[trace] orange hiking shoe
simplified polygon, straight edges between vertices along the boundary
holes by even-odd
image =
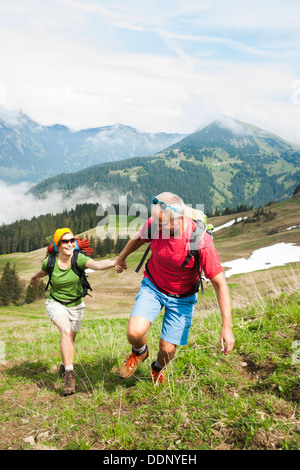
[[[139,364],[149,357],[149,351],[147,346],[146,352],[141,355],[137,355],[133,352],[129,355],[126,358],[121,367],[119,371],[119,377],[123,379],[126,379],[131,377],[134,373]]]
[[[154,361],[151,365],[151,369],[150,376],[152,379],[154,385],[158,384],[156,383],[161,383],[166,384],[167,382],[165,371],[164,369],[158,369],[154,368]]]

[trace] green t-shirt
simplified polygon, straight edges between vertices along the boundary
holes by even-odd
[[[56,256],[55,262],[55,266],[51,277],[51,281],[52,285],[50,289],[50,299],[52,294],[57,299],[61,301],[66,302],[72,299],[75,299],[81,296],[83,292],[82,286],[78,276],[74,272],[70,266],[67,270],[63,270],[59,268],[58,263],[58,256]],[[84,270],[87,262],[90,258],[86,256],[79,252],[77,263],[80,268]],[[43,261],[41,269],[47,273],[47,263],[48,257]],[[80,299],[68,305],[70,307],[77,305],[81,303],[82,299]]]

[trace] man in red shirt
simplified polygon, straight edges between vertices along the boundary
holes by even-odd
[[[152,323],[158,315],[164,306],[165,310],[157,360],[151,364],[151,375],[154,382],[166,382],[164,369],[175,353],[177,345],[186,345],[197,299],[197,293],[194,288],[199,277],[193,256],[184,267],[182,265],[190,249],[190,239],[196,223],[183,215],[185,205],[180,197],[171,193],[163,193],[156,197],[152,198],[152,210],[151,217],[147,220],[142,228],[128,243],[117,259],[115,266],[118,272],[127,269],[126,262],[127,256],[136,250],[143,244],[151,241],[151,256],[146,266],[143,279],[128,323],[127,336],[129,342],[132,346],[132,353],[127,356],[119,371],[119,376],[124,379],[131,377],[139,364],[145,360],[149,355],[147,344],[147,333]],[[200,266],[215,288],[222,318],[222,329],[220,337],[221,350],[227,355],[233,348],[234,342],[231,319],[231,305],[229,291],[223,272],[219,257],[216,251],[211,237],[205,232],[199,243],[199,256]]]

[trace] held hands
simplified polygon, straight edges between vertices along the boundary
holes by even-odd
[[[117,273],[122,273],[125,268],[125,270],[127,269],[127,265],[125,260],[121,260],[118,258],[115,263],[115,268]]]

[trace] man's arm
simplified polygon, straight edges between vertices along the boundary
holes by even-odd
[[[231,304],[229,290],[224,274],[222,272],[217,275],[214,278],[210,279],[215,289],[221,313],[222,319],[222,329],[220,337],[220,341],[221,349],[226,355],[233,349],[234,345],[234,338],[232,330],[231,309]]]
[[[140,232],[137,232],[128,242],[125,247],[119,255],[115,263],[116,268],[119,273],[123,271],[123,269],[127,269],[126,259],[129,255],[130,254],[135,251],[146,242],[148,241],[143,239],[140,236]]]

